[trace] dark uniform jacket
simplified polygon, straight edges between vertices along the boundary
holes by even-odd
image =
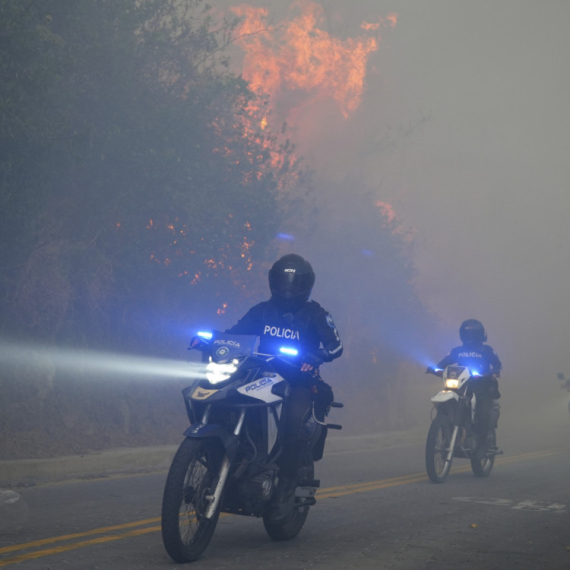
[[[472,344],[459,346],[452,349],[450,353],[437,364],[437,368],[442,369],[450,365],[455,364],[467,367],[473,372],[477,372],[482,376],[490,376],[491,374],[500,372],[502,366],[501,362],[496,353],[490,345],[480,344]]]
[[[343,349],[335,324],[330,314],[315,301],[307,301],[294,313],[285,313],[270,299],[251,308],[239,322],[225,332],[233,334],[241,334],[256,335],[260,337],[259,352],[269,354],[278,354],[281,347],[296,349],[299,353],[300,359],[308,352],[317,352],[321,347],[325,351],[320,353],[325,361],[330,361],[341,356]]]

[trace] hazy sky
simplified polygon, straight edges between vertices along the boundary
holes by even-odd
[[[505,383],[541,384],[556,393],[556,371],[570,371],[570,256],[567,229],[570,210],[570,122],[568,58],[570,54],[570,4],[569,0],[324,0],[331,31],[349,38],[360,34],[360,22],[393,12],[398,14],[397,27],[383,31],[381,48],[371,56],[363,105],[347,120],[318,117],[328,112],[321,105],[299,128],[300,146],[319,171],[319,176],[341,179],[350,172],[358,172],[377,188],[379,198],[393,204],[404,227],[414,230],[419,294],[441,319],[450,345],[458,343],[457,330],[463,318],[481,318],[489,331],[489,342],[497,348],[505,364]],[[253,1],[251,4],[270,6],[277,19],[288,11],[289,0]]]
[[[568,99],[570,76],[568,72],[570,3],[566,1],[428,1],[377,3],[400,14],[382,61],[388,60],[393,102],[402,120],[422,114],[429,119],[407,139],[399,156],[381,164],[392,176],[388,184],[404,222],[416,229],[416,257],[421,295],[453,330],[464,317],[480,317],[488,327],[490,343],[495,344],[505,362],[507,378],[523,375],[555,385],[553,375],[558,368],[570,369],[570,316],[568,215],[570,211],[570,109]]]

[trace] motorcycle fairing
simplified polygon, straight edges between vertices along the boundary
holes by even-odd
[[[444,382],[444,386],[457,389],[463,387],[466,382],[468,382],[471,376],[470,370],[466,367],[462,366],[449,365],[451,366],[447,366],[443,372],[442,377]],[[448,386],[447,381],[455,381],[458,383],[454,386]]]
[[[210,342],[211,350],[211,358],[213,362],[221,364],[230,362],[235,359],[250,356],[257,341],[257,336],[249,335],[236,335],[214,331],[213,336]]]
[[[459,379],[464,374],[467,369],[465,366],[461,366],[449,365],[444,371],[444,379]]]
[[[273,387],[278,383],[285,381],[282,377],[277,375],[274,378],[265,376],[247,384],[237,389],[239,393],[245,396],[260,400],[268,404],[281,401],[282,397],[272,392]]]
[[[195,400],[204,400],[215,394],[219,390],[215,389],[204,389],[199,386],[191,393],[191,398]]]
[[[200,424],[191,426],[185,430],[184,435],[185,437],[198,439],[205,438],[216,438],[220,440],[230,460],[233,460],[239,444],[239,437],[228,432],[227,430],[216,424]]]
[[[431,401],[435,403],[441,403],[449,401],[453,399],[459,402],[459,396],[456,392],[449,390],[442,390],[431,398]]]

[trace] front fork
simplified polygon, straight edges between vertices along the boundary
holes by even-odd
[[[459,429],[459,425],[455,423],[454,428],[452,434],[449,451],[448,452],[446,460],[447,463],[451,463],[453,456],[453,455],[455,444]]]
[[[453,458],[454,449],[458,434],[460,426],[462,424],[462,420],[463,408],[461,400],[460,400],[456,409],[454,425],[450,443],[450,445],[446,459],[446,463],[450,464]]]
[[[223,490],[227,480],[231,464],[227,452],[224,456],[220,470],[217,483],[213,493],[205,497],[209,504],[204,516],[208,519],[211,519],[214,515],[220,502]],[[245,408],[242,408],[236,425],[233,432],[235,436],[239,435],[241,431],[245,417],[246,412]],[[209,415],[209,405],[204,414],[204,418],[202,423],[206,423]]]

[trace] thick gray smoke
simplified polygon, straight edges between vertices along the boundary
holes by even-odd
[[[570,372],[568,292],[570,265],[567,231],[570,194],[566,188],[570,173],[567,151],[570,141],[570,108],[566,102],[570,83],[566,62],[570,41],[566,26],[570,16],[570,3],[549,1],[538,6],[533,0],[478,1],[434,0],[428,3],[411,0],[322,0],[330,32],[342,38],[358,35],[360,22],[393,12],[399,14],[396,28],[384,34],[379,50],[370,57],[366,88],[360,108],[347,121],[331,120],[322,123],[320,132],[300,137],[299,145],[317,168],[319,179],[337,189],[351,173],[362,177],[377,193],[378,198],[392,205],[403,226],[413,232],[413,260],[418,272],[416,286],[421,299],[436,316],[441,328],[434,323],[433,335],[440,339],[439,348],[431,349],[436,360],[446,348],[458,344],[457,329],[464,318],[479,317],[488,328],[489,340],[504,361],[503,396],[505,413],[527,409],[540,410],[543,417],[567,414],[555,374],[560,370]],[[289,0],[251,1],[269,8],[277,21],[288,11]]]

